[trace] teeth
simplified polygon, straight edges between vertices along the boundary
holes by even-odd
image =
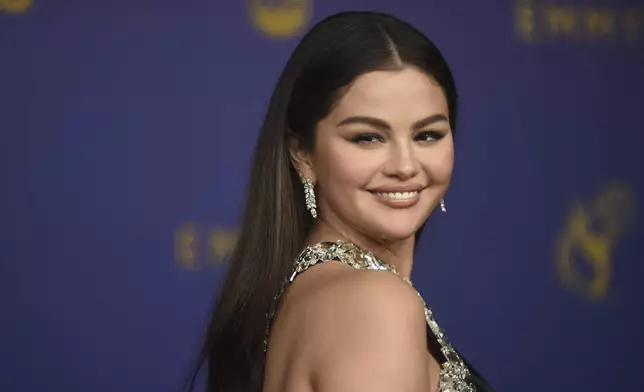
[[[414,192],[392,192],[386,193],[376,192],[376,196],[377,195],[381,197],[385,197],[398,200],[403,200],[412,198],[416,196],[417,196],[418,192],[416,191],[412,191]]]

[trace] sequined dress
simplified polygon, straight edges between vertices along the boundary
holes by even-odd
[[[483,378],[475,371],[449,343],[443,331],[436,322],[431,310],[416,289],[417,294],[424,307],[427,330],[428,350],[440,364],[440,375],[438,392],[493,392],[491,388]],[[377,258],[370,252],[364,251],[354,244],[339,241],[335,242],[322,242],[304,249],[295,261],[293,273],[286,279],[279,292],[274,299],[272,308],[267,314],[266,337],[264,342],[266,351],[268,344],[268,340],[270,329],[280,298],[288,285],[301,273],[316,264],[331,261],[338,261],[357,269],[384,270],[390,271],[398,276],[411,286],[414,287],[411,281],[398,273],[394,267],[386,264]]]

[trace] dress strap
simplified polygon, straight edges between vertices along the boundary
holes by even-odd
[[[296,260],[293,273],[289,279],[289,283],[293,281],[295,277],[314,265],[331,261],[337,261],[350,266],[356,269],[386,270],[393,269],[374,257],[362,252],[354,245],[338,241],[339,242],[322,242],[304,249]]]

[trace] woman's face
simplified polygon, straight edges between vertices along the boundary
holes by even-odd
[[[400,240],[414,235],[440,201],[449,184],[453,168],[454,148],[447,102],[442,89],[432,78],[414,68],[407,67],[398,71],[378,71],[365,74],[356,79],[325,119],[318,123],[314,150],[305,154],[300,166],[315,185],[316,197],[320,218],[344,232],[356,231],[377,239]]]

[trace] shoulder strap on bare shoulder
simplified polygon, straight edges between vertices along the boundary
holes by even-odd
[[[331,261],[338,261],[357,269],[382,270],[387,270],[397,275],[416,290],[417,295],[424,307],[426,321],[429,329],[436,340],[444,357],[444,361],[441,365],[439,391],[470,392],[475,392],[476,388],[470,381],[471,374],[470,369],[460,356],[449,343],[444,333],[434,319],[433,313],[410,280],[397,272],[395,268],[381,261],[370,252],[365,252],[352,243],[339,242],[323,242],[305,248],[296,259],[293,274],[286,279],[279,292],[274,298],[270,311],[266,314],[266,333],[264,341],[264,350],[267,350],[271,324],[280,298],[288,285],[300,274],[314,265]]]
[[[293,273],[289,279],[291,283],[298,274],[302,273],[310,267],[319,263],[323,263],[331,261],[338,261],[357,269],[387,270],[391,268],[372,256],[361,252],[355,245],[337,241],[339,242],[322,242],[306,248],[301,252],[296,261]]]
[[[270,328],[282,295],[288,286],[297,276],[316,264],[332,261],[337,261],[350,266],[356,269],[387,270],[391,270],[395,272],[391,267],[385,264],[369,253],[364,253],[355,245],[340,241],[335,242],[321,242],[311,246],[306,247],[295,260],[294,269],[292,273],[283,283],[278,293],[273,299],[270,309],[266,315],[266,333],[264,341],[264,349],[266,352],[268,345],[268,339],[270,332]]]

